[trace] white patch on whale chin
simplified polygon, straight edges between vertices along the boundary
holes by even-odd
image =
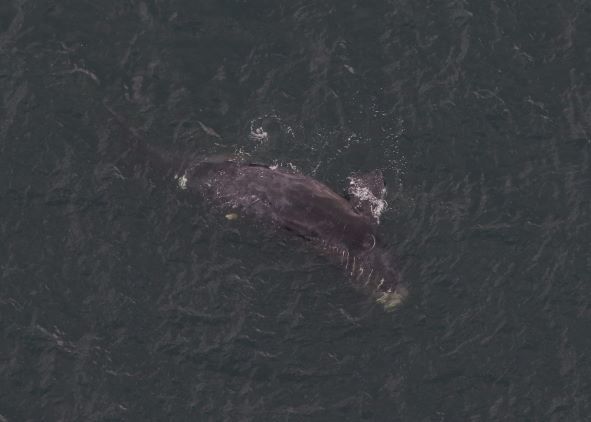
[[[187,180],[186,173],[180,176],[177,174],[175,174],[174,178],[177,182],[178,189],[185,190],[187,189]]]
[[[372,193],[370,189],[360,183],[360,179],[354,177],[350,177],[351,194],[353,195],[363,202],[367,202],[370,206],[371,212],[377,223],[379,224],[381,216],[386,209],[388,204],[385,200],[377,197]],[[385,188],[383,188],[382,194],[385,194]]]

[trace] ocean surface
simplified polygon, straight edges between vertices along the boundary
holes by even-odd
[[[587,0],[443,0],[439,1],[379,0],[1,0],[0,5],[0,421],[290,421],[591,421],[591,3]],[[382,217],[380,233],[396,256],[410,296],[397,311],[389,313],[352,287],[343,272],[300,239],[241,217],[232,221],[201,199],[156,186],[142,174],[124,178],[114,169],[133,133],[160,150],[194,154],[237,154],[256,161],[294,168],[342,192],[349,175],[382,168],[388,187],[388,209]],[[122,116],[119,124],[105,107]]]

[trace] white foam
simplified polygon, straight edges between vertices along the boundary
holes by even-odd
[[[178,189],[185,190],[187,189],[187,184],[188,178],[187,180],[186,174],[179,176],[176,173],[174,177],[174,178],[177,182]]]
[[[255,118],[250,121],[248,139],[260,145],[268,143],[269,139],[269,134],[264,128],[264,122],[269,120],[277,122],[279,124],[281,132],[286,134],[295,139],[295,136],[293,128],[285,123],[279,116],[274,113],[268,113]]]
[[[268,141],[268,133],[261,127],[253,128],[251,125],[251,129],[248,138],[252,141],[263,143]]]
[[[363,185],[361,180],[359,178],[351,177],[349,179],[351,188],[350,193],[361,201],[365,202],[369,204],[371,213],[378,224],[381,216],[386,209],[388,204],[384,199],[376,197],[370,189]],[[385,187],[382,193],[385,194]]]

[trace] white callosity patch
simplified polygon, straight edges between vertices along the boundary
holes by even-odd
[[[182,190],[186,190],[187,188],[187,184],[188,178],[187,180],[186,174],[184,174],[180,176],[177,174],[175,174],[174,179],[176,180],[178,188]]]
[[[350,189],[350,194],[369,205],[373,217],[378,224],[381,216],[387,207],[387,202],[382,198],[377,198],[374,194],[368,187],[364,186],[362,180],[354,177],[349,177]],[[385,186],[382,190],[382,197],[385,196]]]
[[[408,292],[406,288],[400,286],[393,291],[383,292],[379,293],[376,297],[376,301],[383,306],[386,311],[392,311],[398,308],[400,304],[402,304],[408,295]]]

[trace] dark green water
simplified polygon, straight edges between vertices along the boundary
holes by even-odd
[[[230,1],[3,0],[0,11],[0,421],[587,421],[591,414],[591,169],[591,5],[586,1]],[[102,104],[109,104],[152,144],[166,150],[212,154],[242,150],[260,161],[293,166],[341,191],[350,173],[382,167],[389,187],[389,208],[382,220],[382,233],[398,256],[411,295],[398,312],[387,314],[350,286],[341,271],[285,232],[274,233],[246,220],[229,221],[201,200],[152,186],[145,177],[123,180],[113,176],[110,166],[123,151],[129,134],[113,120]],[[257,128],[267,133],[265,141],[257,141]]]

